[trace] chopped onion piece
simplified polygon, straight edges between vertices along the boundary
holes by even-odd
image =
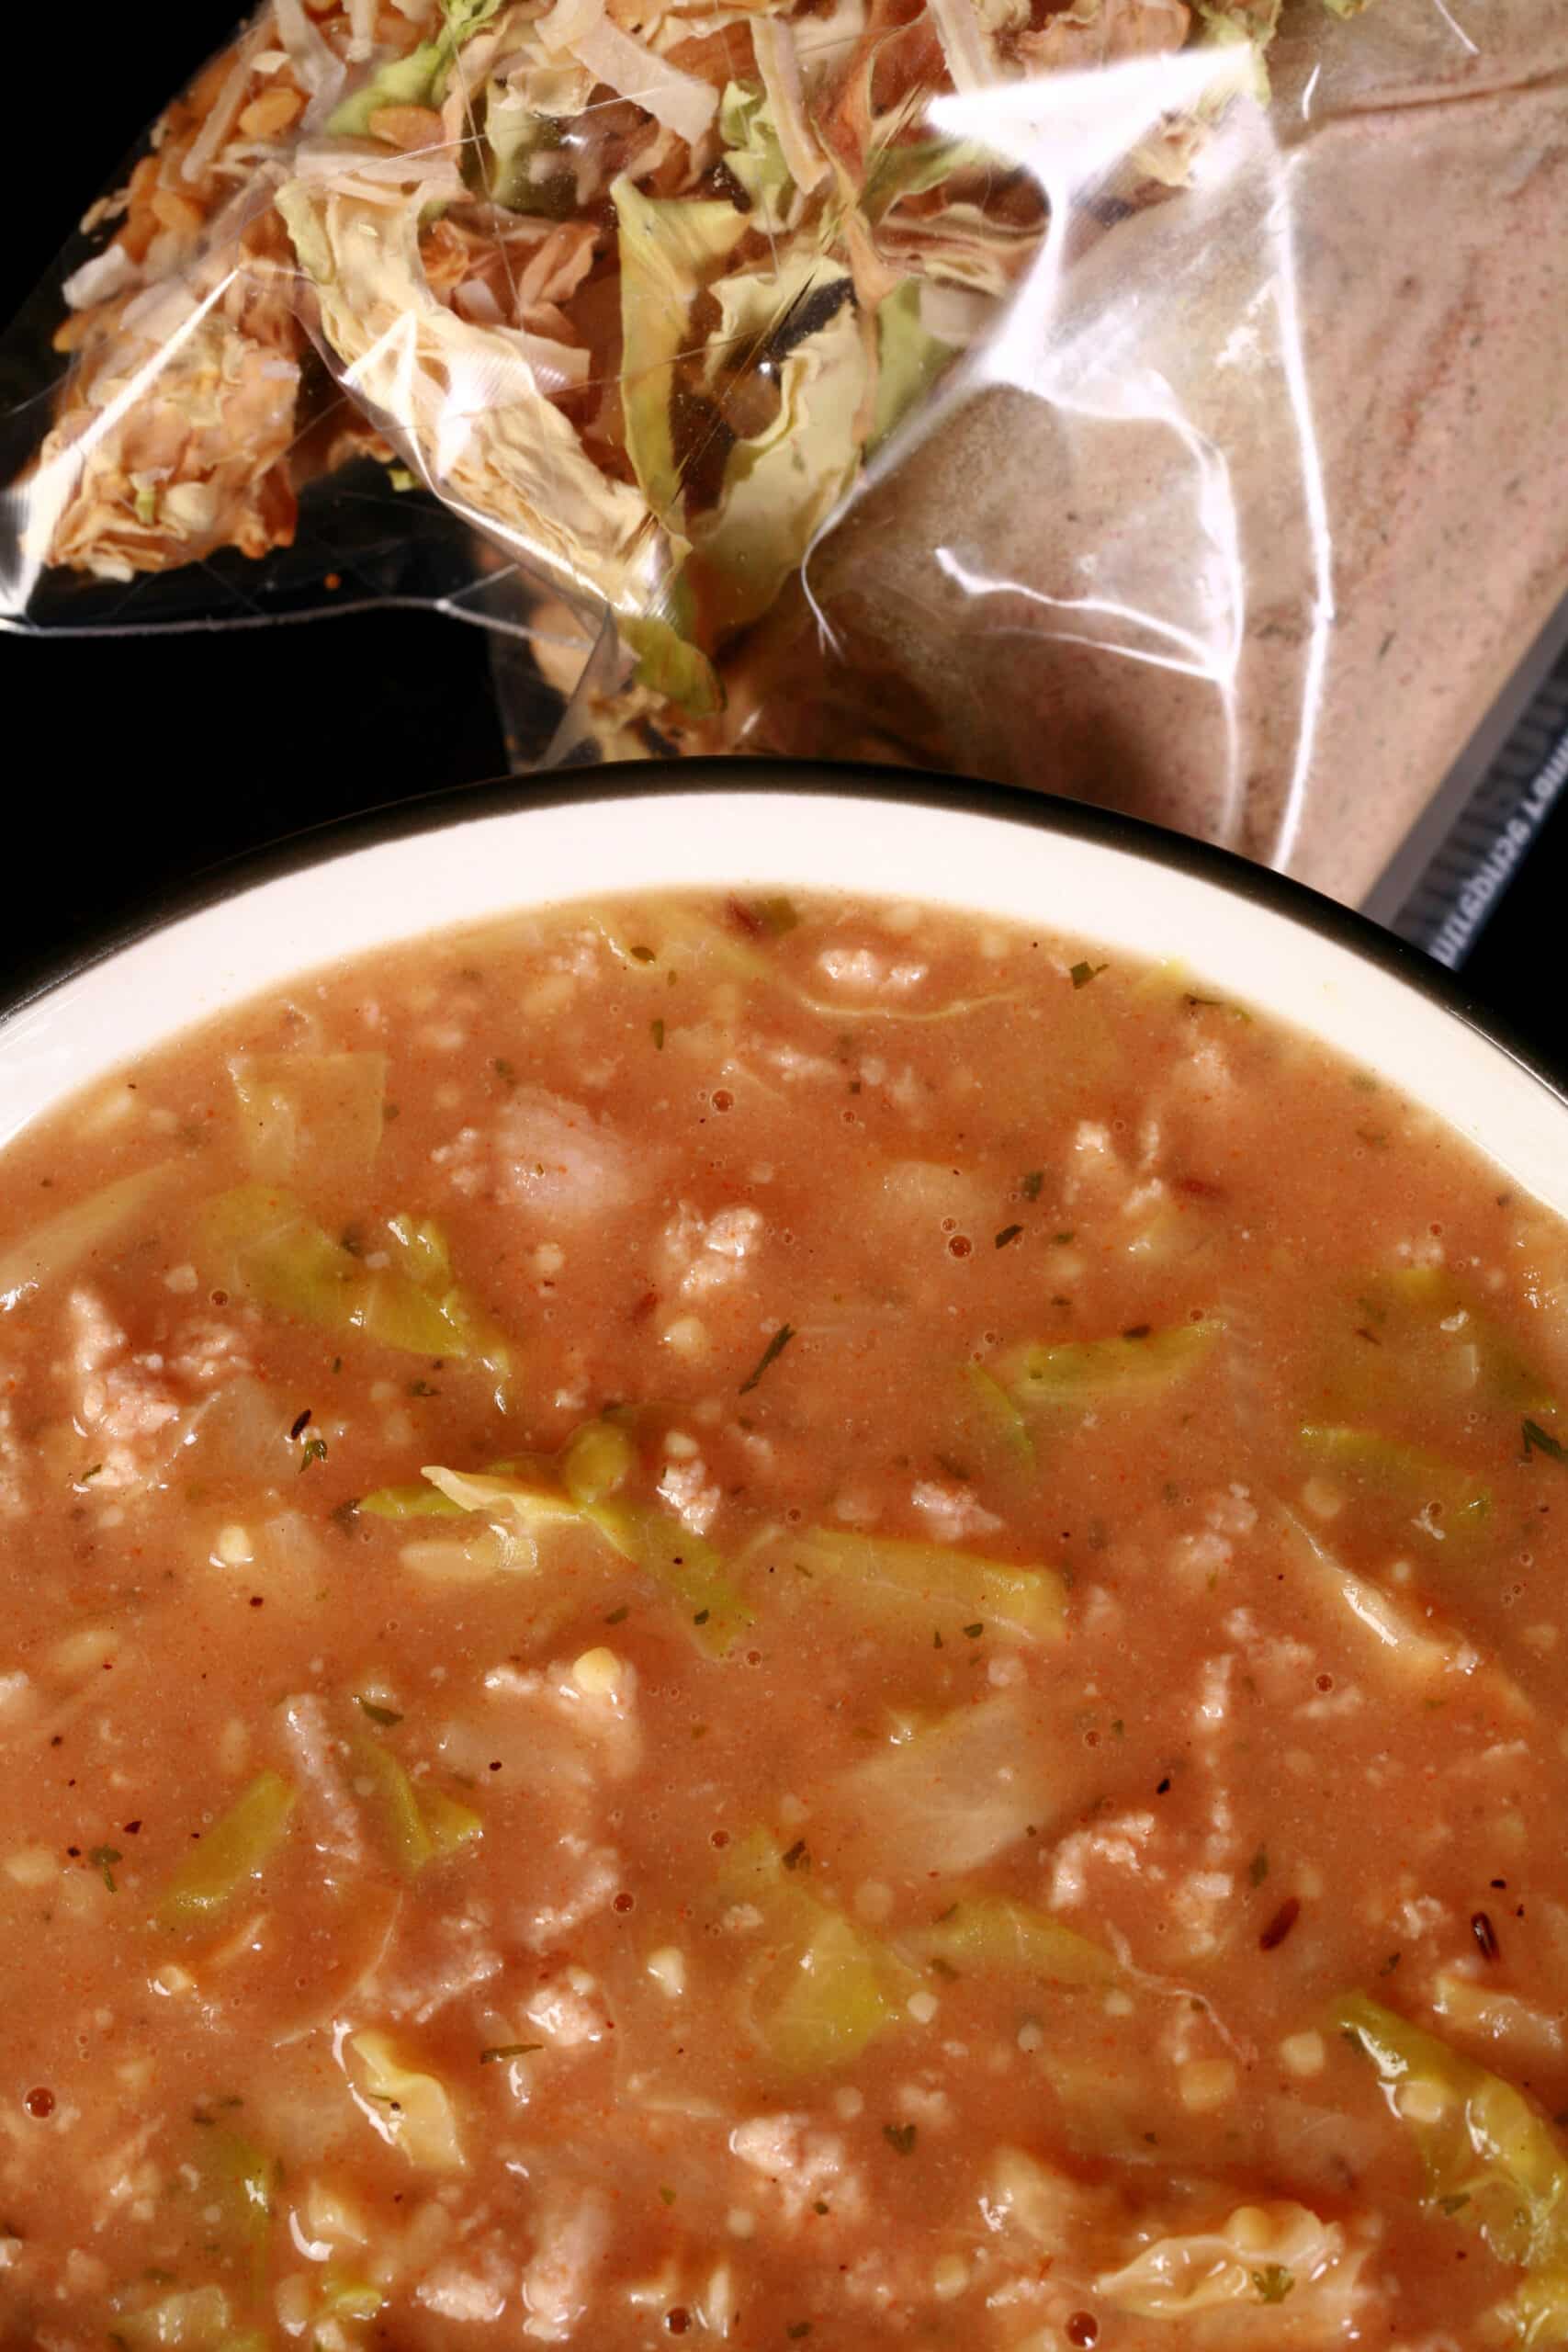
[[[474,100],[486,83],[501,45],[501,35],[493,30],[466,43],[451,61],[446,94],[439,109],[444,139],[454,144],[477,132]]]
[[[931,12],[936,23],[951,80],[959,93],[986,88],[997,80],[996,66],[988,50],[974,0],[931,0]]]
[[[519,329],[497,330],[505,333],[509,345],[531,368],[540,390],[547,394],[587,381],[591,356],[584,346],[571,345]]]
[[[589,34],[601,23],[604,14],[604,0],[555,0],[552,7],[536,24],[538,39],[548,51],[570,51],[581,39]]]
[[[348,53],[351,60],[361,61],[370,56],[374,47],[378,0],[346,0],[351,29],[351,39]]]
[[[817,187],[828,173],[828,162],[805,111],[802,80],[793,33],[787,24],[773,17],[758,16],[752,26],[752,44],[785,164],[797,186],[807,193]],[[569,0],[558,0],[558,6],[569,5]]]
[[[254,70],[254,59],[261,46],[260,28],[253,29],[241,42],[232,63],[209,110],[182,160],[179,175],[186,183],[197,184],[205,177],[233,128]]]
[[[71,310],[83,310],[118,296],[141,282],[141,271],[123,246],[116,243],[87,261],[67,277],[62,288],[64,300]]]
[[[301,147],[292,161],[297,180],[327,186],[335,192],[367,203],[393,206],[405,202],[411,189],[423,188],[427,202],[457,201],[466,193],[454,153],[448,149],[426,152],[389,151],[383,153],[328,141]]]
[[[610,22],[603,21],[571,41],[570,52],[618,95],[630,101],[694,146],[709,128],[718,107],[718,93],[712,85],[679,69]]]
[[[334,107],[347,74],[344,62],[338,58],[303,6],[302,0],[273,0],[276,34],[288,54],[300,85],[311,93],[312,104],[308,122]]]

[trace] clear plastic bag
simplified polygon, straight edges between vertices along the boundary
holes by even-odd
[[[1291,0],[808,0],[774,10],[707,0],[271,0],[162,122],[145,156],[6,342],[0,617],[21,628],[96,630],[268,620],[370,601],[426,602],[490,626],[518,765],[677,749],[921,760],[1109,802],[1228,843],[1353,899],[1372,885],[1568,580],[1568,21],[1557,0],[1379,0],[1353,19]],[[68,375],[47,353],[63,314]]]

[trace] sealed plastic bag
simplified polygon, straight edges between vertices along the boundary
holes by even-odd
[[[1565,356],[1564,28],[1552,0],[1381,0],[1353,23],[1301,5],[1274,39],[1275,1],[805,0],[774,10],[713,0],[273,0],[172,112],[65,279],[67,378],[13,413],[0,594],[23,627],[96,628],[304,611],[350,594],[437,601],[508,632],[507,674],[526,688],[519,760],[680,747],[917,757],[1136,807],[1357,895],[1370,882],[1566,571],[1554,369]],[[550,692],[566,708],[547,746]]]
[[[712,656],[770,605],[857,472],[953,345],[926,333],[911,300],[929,277],[999,302],[1037,242],[1041,200],[1019,170],[997,187],[989,159],[927,131],[924,101],[944,73],[936,25],[913,0],[765,12],[663,2],[407,0],[397,9],[275,0],[173,111],[125,188],[91,219],[108,241],[71,269],[62,290],[73,314],[58,341],[74,361],[39,456],[14,497],[8,604],[23,618],[87,626],[130,605],[58,594],[61,573],[130,586],[233,550],[254,559],[291,541],[299,488],[362,453],[389,459],[585,612],[609,610],[649,684],[693,713],[721,707]]]
[[[809,575],[817,618],[837,640],[834,695],[905,729],[908,694],[924,695],[928,755],[1121,806],[1239,847],[1350,899],[1366,894],[1568,585],[1568,12],[1524,0],[1447,16],[1428,0],[1382,0],[1353,26],[1278,42],[1268,117],[1233,107],[1216,128],[1179,201],[1124,221],[1067,270],[1057,295],[973,362],[974,394],[815,551]],[[759,689],[760,726],[782,741],[803,706],[796,683]]]

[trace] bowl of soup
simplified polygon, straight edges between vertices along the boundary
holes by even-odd
[[[1118,819],[971,788],[739,767],[597,775],[436,802],[288,845],[17,995],[0,1035],[0,2342],[41,2351],[693,2345],[1029,2352],[1568,2343],[1568,1896],[1560,1855],[1568,1780],[1568,1117],[1560,1093],[1416,958],[1308,894]]]

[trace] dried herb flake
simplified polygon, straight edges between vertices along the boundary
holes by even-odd
[[[738,1394],[743,1396],[748,1394],[759,1385],[763,1376],[795,1335],[791,1325],[784,1321],[773,1335],[752,1372],[741,1385]]]
[[[113,1873],[113,1867],[122,1860],[121,1851],[107,1844],[95,1847],[89,1850],[87,1859],[100,1872],[107,1891],[112,1894],[118,1892]]]

